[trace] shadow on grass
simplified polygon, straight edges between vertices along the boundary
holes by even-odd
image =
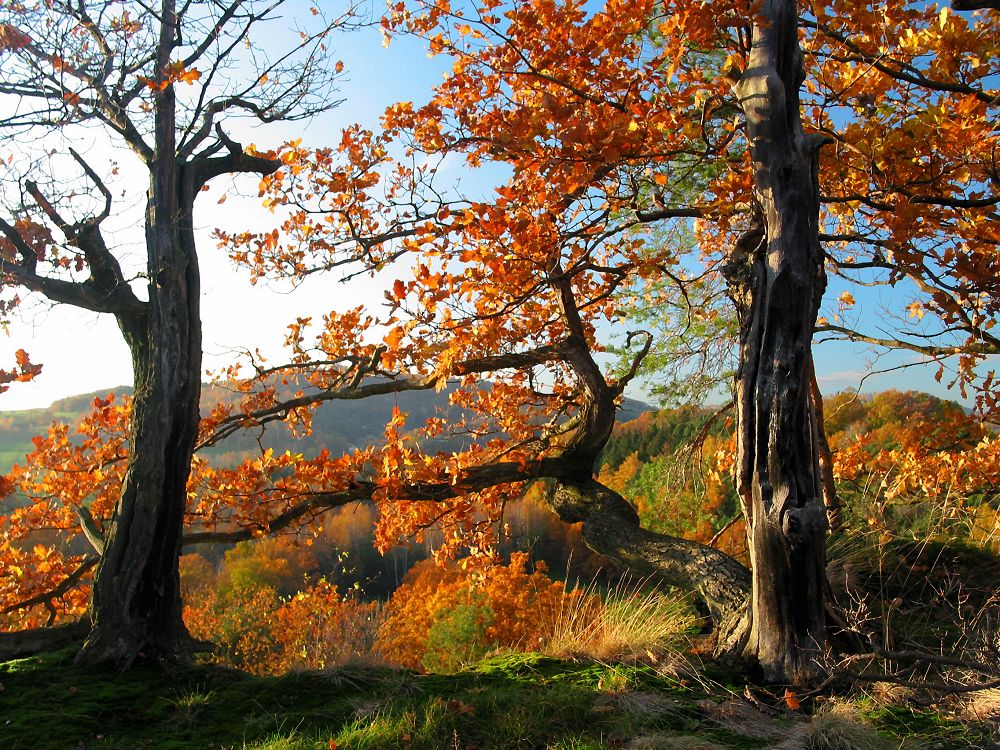
[[[687,685],[642,666],[617,666],[562,661],[536,655],[515,654],[493,657],[455,675],[419,675],[403,670],[362,668],[261,677],[212,666],[196,666],[165,670],[138,668],[123,674],[80,669],[72,664],[73,649],[34,658],[0,663],[0,744],[4,750],[97,750],[151,748],[158,750],[298,750],[391,749],[422,750],[517,748],[550,748],[557,750],[690,747],[695,734],[704,747],[740,750],[770,746],[770,741],[737,734],[711,721],[698,703],[711,698],[701,687]],[[777,720],[790,726],[801,719],[791,716]]]

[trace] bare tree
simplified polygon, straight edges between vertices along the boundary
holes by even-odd
[[[223,129],[225,119],[244,114],[265,123],[305,118],[332,105],[334,70],[325,53],[330,33],[348,17],[318,21],[311,31],[294,30],[287,50],[273,57],[257,44],[261,33],[290,33],[279,13],[285,0],[163,0],[156,9],[143,3],[91,1],[6,3],[0,14],[1,95],[9,106],[0,122],[0,136],[13,146],[60,137],[63,143],[90,126],[135,154],[149,181],[144,216],[145,257],[140,274],[146,283],[133,285],[124,270],[120,252],[110,246],[103,227],[117,205],[100,167],[68,148],[81,178],[68,188],[61,174],[48,188],[25,178],[20,199],[0,221],[5,244],[0,279],[5,288],[29,290],[53,301],[115,316],[133,358],[135,390],[128,467],[116,511],[104,537],[89,615],[92,626],[79,660],[126,665],[138,657],[168,660],[185,654],[189,639],[182,621],[177,563],[190,462],[198,431],[201,363],[200,278],[193,218],[195,199],[207,182],[223,174],[271,174],[280,163],[247,150]]]

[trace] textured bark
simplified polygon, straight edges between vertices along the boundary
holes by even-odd
[[[751,590],[751,574],[743,565],[717,549],[692,541],[656,533],[640,527],[637,513],[619,494],[592,479],[569,483],[560,483],[550,502],[551,506],[566,522],[583,521],[583,541],[594,551],[620,562],[631,570],[654,577],[667,584],[693,593],[706,605],[712,621],[717,655],[726,660],[738,659],[744,647],[749,629],[748,606]]]
[[[802,133],[798,93],[802,78],[802,54],[797,41],[797,12],[794,0],[766,0],[752,28],[753,40],[748,67],[734,89],[745,114],[754,165],[754,191],[758,209],[753,225],[735,249],[726,270],[740,322],[740,366],[737,376],[738,447],[737,488],[746,515],[753,572],[752,622],[746,653],[758,663],[765,680],[777,682],[802,682],[814,671],[813,657],[825,642],[825,533],[827,527],[818,461],[817,432],[809,396],[810,342],[825,279],[818,235],[818,191],[815,172],[820,142]]]
[[[175,152],[175,100],[172,86],[165,86],[156,97],[155,148],[146,211],[147,266],[149,271],[148,312],[140,321],[120,315],[119,323],[131,349],[135,380],[129,460],[121,496],[114,512],[94,584],[89,615],[94,627],[77,658],[82,663],[110,662],[125,666],[139,657],[165,661],[182,656],[190,640],[183,623],[178,564],[187,481],[199,422],[201,347],[199,307],[199,274],[192,229],[193,194]],[[162,72],[169,62],[176,20],[173,0],[163,0],[158,68]]]
[[[810,401],[814,414],[819,464],[824,503],[826,510],[828,524],[831,532],[837,533],[843,530],[843,519],[842,504],[837,491],[834,473],[834,461],[825,430],[825,417],[823,401],[816,377],[814,365],[810,360]]]

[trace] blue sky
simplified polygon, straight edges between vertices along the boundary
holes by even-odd
[[[201,228],[206,368],[217,368],[231,360],[234,349],[259,347],[277,355],[288,322],[301,315],[320,316],[332,307],[344,308],[379,298],[395,277],[393,270],[363,283],[338,284],[328,276],[312,278],[293,291],[281,285],[251,287],[244,273],[233,268],[208,234],[215,226],[249,228],[271,221],[252,198],[232,197],[233,189],[248,196],[255,195],[255,179],[236,184],[229,178],[220,178],[199,201],[197,220]],[[131,383],[129,355],[112,318],[63,307],[30,304],[13,319],[8,336],[0,335],[0,367],[12,362],[14,350],[25,348],[45,369],[33,384],[16,384],[0,398],[0,411],[44,407],[59,397]],[[265,147],[299,136],[308,144],[320,144],[338,139],[340,128],[357,121],[374,127],[385,106],[398,100],[424,101],[450,64],[446,58],[430,58],[416,40],[396,37],[387,50],[377,28],[345,34],[336,41],[334,57],[342,59],[346,67],[340,90],[345,101],[341,106],[309,122],[255,127],[232,133],[238,138]],[[870,370],[894,368],[917,359],[912,353],[899,353],[876,358],[869,348],[844,342],[817,346],[816,361],[821,388],[828,394],[863,384],[865,391],[892,388],[924,390],[955,399],[959,396],[934,380],[935,367],[913,367],[871,377]],[[136,216],[125,211],[111,234],[113,240],[138,248]],[[881,305],[894,301],[876,296],[889,294],[884,290],[859,296],[858,315],[881,315]],[[88,143],[92,155],[105,147],[97,138]],[[827,292],[828,300],[834,300],[841,290],[835,282]],[[130,205],[141,207],[141,186]],[[231,195],[223,206],[216,202],[223,191]],[[630,394],[643,399],[642,390]]]

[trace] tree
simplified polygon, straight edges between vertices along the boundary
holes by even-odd
[[[815,656],[825,643],[825,534],[827,526],[820,479],[815,414],[810,403],[811,337],[825,282],[819,238],[818,151],[824,139],[803,133],[798,92],[803,75],[796,2],[766,2],[751,28],[751,44],[745,67],[733,90],[743,110],[753,166],[753,199],[758,212],[730,255],[728,277],[740,324],[740,363],[736,381],[737,426],[737,488],[747,522],[754,579],[750,649],[769,679],[793,678],[812,670]]]
[[[966,79],[952,85],[902,67],[885,80],[865,29],[879,24],[857,7],[813,8],[800,19],[793,3],[610,2],[596,11],[577,1],[488,1],[455,7],[446,2],[398,3],[383,22],[387,34],[414,33],[454,64],[425,106],[401,102],[387,109],[380,132],[350,126],[336,144],[313,151],[294,141],[273,154],[281,165],[261,180],[261,197],[285,218],[280,232],[219,232],[234,258],[258,275],[301,276],[336,268],[345,276],[400,270],[385,293],[385,307],[332,312],[321,321],[298,319],[289,326],[289,361],[231,373],[246,396],[239,408],[221,404],[202,424],[199,446],[211,445],[231,434],[281,420],[306,430],[311,408],[330,401],[456,384],[448,397],[468,414],[455,425],[433,417],[412,431],[398,408],[387,420],[385,441],[339,457],[262,454],[231,470],[197,461],[188,485],[193,499],[185,542],[241,539],[308,523],[326,509],[371,498],[381,510],[378,540],[383,546],[434,527],[444,533],[443,554],[469,548],[486,550],[508,503],[529,479],[551,478],[548,504],[567,522],[582,522],[584,540],[595,550],[698,594],[711,614],[721,654],[750,656],[769,680],[806,680],[826,639],[823,492],[810,341],[824,286],[824,240],[842,247],[889,242],[833,232],[844,205],[858,223],[882,221],[886,231],[905,231],[906,206],[925,205],[895,188],[890,203],[880,197],[897,142],[916,152],[917,135],[899,142],[909,122],[872,120],[879,135],[866,152],[864,126],[883,102],[912,101],[912,90],[927,91],[925,109],[973,100],[971,120],[989,106]],[[669,278],[682,297],[693,281],[685,246],[648,242],[648,227],[690,221],[706,264],[735,303],[739,327],[737,485],[746,518],[754,573],[714,548],[639,528],[638,515],[623,496],[593,479],[593,469],[614,425],[616,404],[651,350],[652,333],[621,331],[630,358],[616,374],[602,370],[603,331],[621,322],[620,292]],[[916,10],[894,2],[883,11],[901,33],[909,27],[920,40],[913,54],[982,77],[997,63],[972,62],[998,33],[992,25],[962,24],[930,7]],[[484,199],[448,187],[436,167],[447,160],[502,166],[502,185]],[[980,222],[939,215],[936,231],[972,241],[990,231]],[[853,86],[876,99],[840,119],[823,106],[852,96]],[[434,452],[434,438],[475,435],[466,449]],[[36,486],[64,472],[56,460],[25,481]],[[39,466],[60,453],[57,435],[35,452]],[[908,180],[920,182],[923,155],[907,161]],[[962,273],[965,254],[945,257],[949,274]],[[939,263],[905,265],[920,280]],[[830,196],[819,187],[837,180],[846,192]],[[833,157],[820,158],[820,145],[829,137]],[[860,59],[843,47],[864,40]]]
[[[134,286],[101,228],[115,207],[112,191],[97,167],[69,146],[81,181],[66,189],[51,172],[49,186],[24,178],[24,191],[34,204],[14,205],[0,223],[4,239],[1,279],[6,289],[23,288],[57,302],[115,316],[133,358],[135,390],[128,436],[128,464],[113,516],[98,541],[101,554],[88,615],[93,625],[79,659],[127,664],[137,657],[172,658],[185,651],[187,635],[182,623],[177,562],[190,463],[198,432],[201,364],[200,281],[194,229],[194,201],[207,182],[223,174],[271,174],[280,164],[238,144],[222,128],[222,118],[243,113],[264,122],[296,119],[324,109],[330,103],[332,70],[325,66],[325,38],[337,22],[322,24],[272,60],[262,53],[245,57],[250,75],[241,82],[228,74],[244,42],[254,49],[256,28],[275,18],[281,2],[188,2],[178,8],[175,0],[163,0],[155,12],[140,3],[36,2],[7,4],[0,14],[0,47],[5,71],[0,93],[18,102],[0,122],[6,145],[29,153],[29,142],[37,138],[64,146],[91,125],[130,150],[149,178],[144,220],[146,257],[139,272],[147,284]],[[77,194],[96,192],[96,210]]]
[[[878,61],[881,23],[857,8],[814,9],[801,21],[791,3],[765,3],[759,12],[734,3],[610,4],[591,14],[579,4],[514,3],[502,13],[494,2],[464,6],[430,2],[396,6],[388,24],[427,38],[432,51],[453,56],[454,68],[430,105],[417,110],[404,102],[388,110],[385,122],[416,152],[434,157],[463,155],[470,166],[490,161],[505,163],[514,174],[492,201],[456,201],[410,219],[427,222],[403,247],[422,256],[415,282],[401,282],[388,297],[413,319],[396,325],[388,342],[414,358],[422,340],[447,349],[449,366],[486,341],[505,349],[517,341],[546,341],[556,387],[545,397],[576,404],[574,431],[559,447],[582,468],[607,436],[606,403],[637,372],[643,353],[625,367],[620,381],[604,377],[592,358],[599,318],[614,322],[616,290],[659,276],[689,286],[676,249],[641,242],[642,228],[654,222],[696,218],[699,243],[727,282],[740,321],[740,354],[736,388],[739,419],[738,486],[748,523],[755,578],[751,617],[742,617],[744,574],[715,561],[710,554],[637,532],[620,496],[571,471],[562,474],[551,504],[567,520],[584,520],[585,536],[594,547],[700,591],[715,615],[723,644],[751,655],[770,679],[793,679],[812,670],[812,659],[825,641],[824,513],[820,463],[832,470],[816,415],[819,403],[809,348],[830,259],[840,269],[900,265],[919,288],[951,289],[939,269],[959,286],[955,303],[930,290],[948,325],[974,306],[970,326],[984,328],[990,273],[972,294],[966,264],[989,253],[982,218],[993,197],[956,196],[965,183],[947,182],[948,168],[923,156],[928,131],[914,128],[912,109],[894,107],[897,98],[929,113],[935,135],[946,128],[932,119],[943,97],[976,133],[974,154],[950,153],[940,161],[978,171],[972,186],[990,181],[989,147],[997,138],[983,109],[995,100],[980,90],[996,29],[956,20],[946,9],[913,9],[900,2],[879,9],[902,39],[918,39],[899,66]],[[868,263],[825,254],[821,240],[843,250],[886,242],[856,231],[861,224],[901,233],[900,251]],[[933,207],[923,216],[933,231],[951,236],[952,251],[939,253],[919,241],[928,230],[908,227],[914,205]],[[874,101],[839,123],[830,108],[853,100],[855,86]],[[886,174],[902,143],[912,155],[887,181]],[[826,170],[817,152],[825,141],[839,148]],[[519,403],[537,403],[537,389],[522,389]],[[510,353],[506,364],[542,364]],[[853,231],[845,234],[841,221],[848,212]],[[807,63],[812,74],[799,103]],[[457,298],[463,302],[435,315],[441,306]],[[814,132],[803,131],[804,107]],[[952,210],[970,211],[956,224]],[[870,121],[880,137],[865,136]],[[871,197],[891,192],[890,203]],[[913,192],[926,182],[933,192]],[[809,56],[799,49],[800,30]],[[891,114],[880,120],[882,102]]]
[[[939,363],[938,380],[950,371],[949,383],[977,393],[978,406],[987,416],[996,408],[995,379],[985,364],[999,351],[993,331],[997,321],[995,256],[998,242],[996,211],[1000,201],[997,177],[996,76],[997,29],[996,10],[960,15],[945,5],[918,7],[894,2],[878,7],[876,16],[860,11],[849,16],[818,8],[805,24],[810,34],[811,79],[821,82],[810,88],[806,101],[813,127],[833,139],[820,179],[824,211],[823,234],[831,270],[853,285],[817,327],[823,338],[842,338],[919,355],[922,360]],[[879,316],[853,313],[851,307],[870,285],[894,288],[893,306]],[[990,4],[955,2],[954,10],[985,8]]]

